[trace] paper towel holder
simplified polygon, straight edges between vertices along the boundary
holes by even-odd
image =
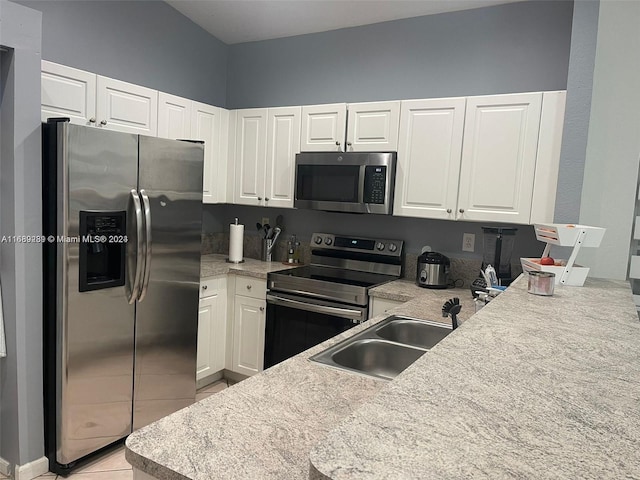
[[[226,261],[226,263],[238,264],[243,263],[246,261],[243,259],[235,261],[230,259],[231,258],[227,258]],[[237,217],[233,220],[235,220],[235,225],[238,225],[238,219]]]

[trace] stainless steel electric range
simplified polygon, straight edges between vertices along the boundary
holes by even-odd
[[[368,289],[400,278],[404,259],[404,241],[397,240],[365,238],[314,232],[311,239],[311,265],[268,274],[267,314],[266,322],[264,367],[267,368],[322,342],[368,319]]]

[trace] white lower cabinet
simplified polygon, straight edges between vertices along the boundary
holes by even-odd
[[[398,306],[406,302],[387,299],[376,297],[370,297],[369,306],[369,311],[368,318],[372,318],[385,313],[389,310]]]
[[[231,371],[249,376],[263,371],[264,360],[266,307],[266,281],[259,279],[237,275],[235,279],[235,292],[232,325],[233,323],[233,338]]]
[[[233,371],[246,375],[253,375],[263,370],[263,365],[265,334],[265,318],[266,300],[236,295],[234,309],[234,319]]]
[[[225,356],[227,332],[227,280],[226,275],[222,275],[201,280],[198,325],[197,357],[196,380],[199,380],[223,370],[225,366]]]

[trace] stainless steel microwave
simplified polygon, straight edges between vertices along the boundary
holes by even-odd
[[[326,152],[297,154],[295,166],[295,190],[294,207],[301,208],[341,212],[391,214],[393,209],[394,185],[397,156],[395,152],[379,153],[360,152],[356,153]]]

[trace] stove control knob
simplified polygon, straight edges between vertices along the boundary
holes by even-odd
[[[385,249],[385,245],[383,243],[379,242],[378,244],[377,242],[376,248],[380,251],[381,251]]]
[[[331,245],[332,243],[332,239],[330,237],[326,237],[328,238],[325,238],[325,244],[327,245]]]
[[[388,247],[391,252],[395,252],[397,249],[397,245],[393,243],[390,243]]]
[[[314,240],[317,245],[318,243],[318,245],[322,243],[322,238],[320,236],[316,236]]]

